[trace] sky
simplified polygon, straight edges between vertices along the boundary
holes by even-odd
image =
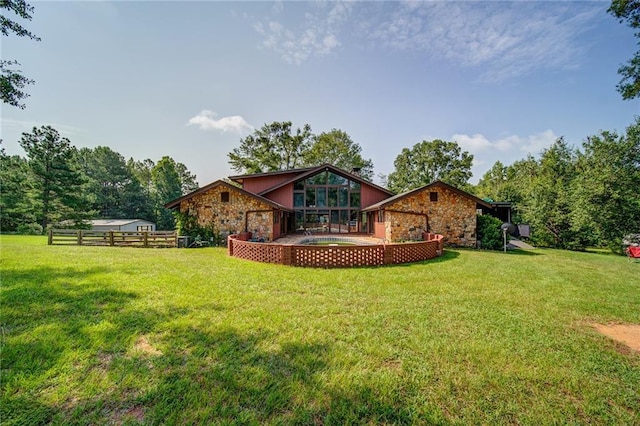
[[[21,134],[43,125],[52,125],[77,148],[107,146],[127,158],[158,160],[167,155],[186,165],[201,185],[238,173],[229,166],[227,154],[256,129],[275,121],[292,121],[294,129],[309,124],[315,134],[340,128],[361,146],[363,158],[372,159],[376,175],[391,173],[400,150],[430,139],[453,141],[474,155],[473,184],[498,160],[506,166],[531,154],[537,156],[560,136],[576,147],[601,130],[623,132],[640,112],[640,100],[624,101],[614,87],[620,80],[617,70],[638,48],[632,30],[605,12],[610,2],[525,1],[509,2],[384,2],[380,1],[258,2],[106,1],[30,2],[35,8],[32,21],[18,21],[42,39],[38,42],[13,36],[1,38],[1,57],[20,61],[22,73],[37,82],[29,87],[25,110],[2,104],[0,135],[6,153],[25,156],[19,144]]]

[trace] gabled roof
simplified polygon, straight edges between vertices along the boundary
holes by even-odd
[[[304,172],[296,175],[290,179],[260,192],[259,195],[263,196],[277,189],[302,179],[312,176],[321,171],[331,171],[337,174],[339,174],[351,180],[353,180],[365,185],[375,188],[389,195],[393,195],[393,193],[387,189],[376,185],[366,180],[359,176],[346,171],[330,164],[326,163],[316,167],[307,169],[299,169],[298,171]]]
[[[288,211],[292,211],[292,210],[280,204],[259,195],[250,192],[222,180],[218,180],[214,182],[198,189],[190,193],[169,202],[164,205],[165,208],[173,209],[179,206],[181,202],[189,199],[195,196],[205,192],[218,186],[224,186],[230,190],[235,191],[257,200],[271,206],[272,208]]]
[[[446,188],[464,197],[468,198],[485,207],[492,208],[493,206],[489,203],[465,191],[463,191],[453,186],[439,180],[438,180],[416,189],[405,192],[386,199],[363,209],[363,211],[371,211],[381,209],[402,199],[406,198],[423,191],[439,186]]]

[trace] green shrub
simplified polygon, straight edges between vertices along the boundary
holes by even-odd
[[[218,246],[225,245],[226,241],[225,239],[218,230],[213,222],[207,225],[200,225],[196,216],[181,212],[175,212],[174,216],[176,220],[176,229],[179,236],[189,236],[191,239],[210,242],[213,245]]]
[[[27,224],[22,224],[17,227],[17,231],[19,234],[28,235],[41,235],[43,232],[43,228],[40,224],[36,223],[25,223]]]
[[[503,236],[501,228],[502,222],[498,219],[489,215],[477,215],[477,233],[481,248],[491,250],[499,250],[503,248]]]

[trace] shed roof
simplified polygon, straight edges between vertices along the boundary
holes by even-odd
[[[94,220],[90,220],[91,226],[121,226],[131,224],[131,223],[142,222],[153,224],[153,222],[141,219],[98,219]]]

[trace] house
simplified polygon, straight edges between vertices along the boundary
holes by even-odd
[[[92,230],[101,231],[131,231],[135,232],[148,231],[156,231],[156,225],[152,222],[139,219],[98,219],[89,221]]]
[[[357,173],[348,172],[328,164],[315,167],[274,172],[231,176],[228,181],[219,180],[166,204],[165,207],[196,217],[199,223],[204,226],[212,225],[223,235],[234,233],[251,232],[254,237],[270,241],[289,233],[308,231],[315,233],[360,233],[371,234],[390,241],[421,239],[424,232],[438,233],[445,236],[447,243],[464,246],[476,246],[476,216],[478,209],[492,210],[492,205],[470,194],[440,181],[405,193],[397,195],[360,177]]]

